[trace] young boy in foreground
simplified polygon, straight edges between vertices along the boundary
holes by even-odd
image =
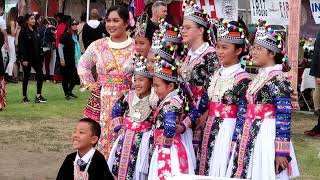
[[[68,155],[65,159],[59,171],[56,179],[59,180],[107,180],[114,179],[110,172],[106,161],[104,157],[100,152],[95,149],[95,145],[96,145],[99,139],[101,132],[100,124],[93,120],[88,118],[85,118],[80,120],[73,132],[72,137],[72,142],[73,148],[77,151]]]

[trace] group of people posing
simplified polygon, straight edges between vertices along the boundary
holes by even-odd
[[[106,16],[106,29],[111,36],[92,42],[81,57],[77,68],[82,87],[92,92],[84,113],[86,117],[96,121],[81,121],[74,132],[73,145],[78,151],[68,161],[74,169],[69,175],[76,178],[83,175],[90,179],[90,164],[94,159],[94,147],[97,143],[97,151],[105,157],[108,169],[115,179],[163,179],[182,174],[192,174],[206,176],[262,180],[263,179],[287,179],[300,176],[291,140],[291,100],[292,88],[285,72],[289,70],[288,61],[285,55],[285,42],[281,34],[275,31],[263,20],[258,20],[255,36],[251,46],[248,40],[248,32],[245,24],[241,21],[227,21],[221,18],[211,19],[203,9],[192,2],[185,5],[183,24],[179,29],[162,19],[158,24],[153,23],[145,13],[138,18],[133,40],[126,32],[130,20],[128,10],[121,6],[114,6],[108,9]],[[255,66],[260,67],[259,72],[256,76],[247,73],[243,62],[252,59]],[[86,123],[92,126],[91,139],[82,138],[83,134],[80,125]],[[67,161],[66,159],[57,178],[62,180]],[[95,122],[99,122],[101,129],[101,136],[93,127]],[[96,66],[98,80],[94,80],[91,69]],[[85,168],[81,168],[82,164],[77,162],[83,158]]]

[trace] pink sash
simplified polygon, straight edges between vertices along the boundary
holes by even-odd
[[[159,145],[158,146],[158,175],[160,179],[161,180],[163,180],[171,176],[171,169],[172,165],[171,160],[171,153],[170,148],[167,148],[163,146],[163,144],[167,144],[171,143],[169,141],[176,146],[178,152],[179,162],[180,171],[184,174],[188,174],[188,160],[186,150],[181,140],[181,134],[176,134],[173,139],[164,137],[163,134],[163,130],[156,129],[154,133],[155,144]],[[161,164],[160,168],[159,164]]]

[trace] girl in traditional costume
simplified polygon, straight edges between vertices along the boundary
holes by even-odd
[[[148,161],[149,147],[150,131],[152,127],[152,112],[150,94],[151,96],[152,76],[147,70],[146,65],[146,60],[142,55],[137,55],[135,60],[134,83],[135,90],[131,90],[126,96],[119,99],[115,104],[112,111],[112,126],[114,127],[114,131],[117,132],[122,128],[120,135],[115,142],[108,158],[108,163],[110,170],[118,180],[132,179],[139,180],[147,179],[148,171]]]
[[[292,89],[287,76],[284,72],[289,70],[285,56],[285,43],[280,33],[276,32],[263,20],[259,20],[253,46],[250,53],[253,59],[253,63],[260,68],[259,72],[249,85],[246,95],[247,105],[244,123],[241,134],[237,140],[229,165],[227,174],[231,177],[238,178],[258,180],[287,179],[297,177],[299,173],[296,159],[291,141],[291,101]]]
[[[190,48],[187,54],[186,58],[182,59],[180,70],[180,85],[188,99],[189,104],[195,106],[196,109],[200,99],[204,91],[205,80],[211,76],[220,66],[220,64],[216,54],[216,49],[212,45],[215,38],[211,36],[213,32],[210,26],[210,19],[207,13],[201,7],[197,5],[192,1],[188,4],[184,4],[184,17],[182,28],[182,34],[183,40],[181,41],[187,45]],[[184,125],[189,127],[193,126],[195,131],[194,132],[194,142],[193,140],[196,150],[201,140],[201,129],[197,127],[201,121],[193,122],[188,118],[184,121]],[[192,135],[192,131],[186,132]]]
[[[143,57],[147,57],[147,56],[152,44],[152,39],[154,32],[159,28],[154,23],[153,24],[145,12],[144,14],[138,17],[138,18],[134,36],[135,42],[135,49],[136,53],[142,55]]]
[[[189,148],[185,143],[186,139],[183,132],[179,133],[182,126],[180,124],[184,117],[184,103],[181,97],[176,90],[178,86],[177,81],[177,65],[175,61],[175,57],[177,45],[181,40],[178,29],[167,23],[168,22],[161,21],[160,26],[160,32],[154,35],[153,45],[151,51],[155,53],[155,57],[156,61],[154,69],[154,85],[155,91],[161,101],[154,113],[154,123],[153,136],[150,140],[153,145],[154,149],[150,163],[149,174],[148,179],[152,180],[155,179],[165,179],[174,175],[183,174],[194,174],[194,169],[192,160]],[[192,143],[192,137],[189,137],[188,141]]]
[[[129,18],[129,12],[124,6],[114,6],[109,8],[106,15],[106,28],[111,37],[109,37],[100,39],[92,43],[80,59],[78,66],[78,73],[83,87],[93,92],[93,98],[90,99],[86,109],[85,116],[98,120],[102,128],[102,134],[98,146],[98,150],[107,158],[114,142],[117,137],[111,124],[112,110],[114,103],[122,94],[130,89],[131,76],[133,71],[134,41],[125,33],[128,26]],[[98,76],[96,82],[94,79],[91,70],[92,66],[96,66]]]
[[[246,26],[235,21],[229,22],[222,19],[216,19],[215,22],[217,26],[217,54],[222,66],[219,70],[214,73],[209,79],[208,84],[200,102],[198,110],[202,113],[206,111],[209,115],[205,125],[204,132],[198,158],[198,171],[199,175],[213,176],[218,177],[225,177],[230,158],[231,146],[232,142],[236,140],[237,135],[243,125],[245,104],[243,98],[250,80],[249,74],[241,67],[240,60],[245,58],[248,53],[248,41],[246,37]]]

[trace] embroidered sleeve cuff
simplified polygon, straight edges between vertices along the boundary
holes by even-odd
[[[291,142],[287,141],[276,140],[275,143],[275,150],[276,156],[288,156],[290,152],[290,143]]]
[[[117,117],[113,119],[112,120],[112,124],[114,128],[113,127],[114,131],[115,132],[116,132],[120,130],[122,126],[122,117]]]

